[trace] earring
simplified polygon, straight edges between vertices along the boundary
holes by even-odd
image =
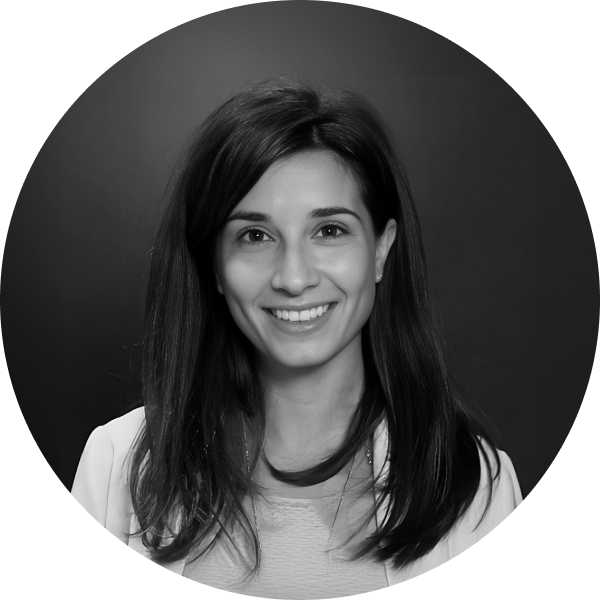
[[[378,283],[380,282],[382,278],[382,274],[378,274],[376,277],[376,282]]]

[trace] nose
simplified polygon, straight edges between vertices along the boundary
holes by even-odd
[[[320,274],[314,259],[311,255],[310,249],[301,244],[295,244],[293,245],[287,245],[282,251],[277,263],[272,279],[272,285],[274,289],[281,290],[286,292],[291,295],[297,296],[307,289],[318,285],[320,281]]]

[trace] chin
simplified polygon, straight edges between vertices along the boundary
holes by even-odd
[[[303,369],[317,367],[325,363],[332,358],[334,353],[328,352],[324,352],[322,348],[312,349],[282,349],[277,352],[272,352],[268,354],[269,361],[287,368],[294,368]]]

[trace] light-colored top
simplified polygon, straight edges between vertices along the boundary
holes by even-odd
[[[151,559],[150,554],[143,545],[139,537],[127,535],[136,531],[138,523],[133,512],[127,482],[127,468],[126,459],[134,440],[144,421],[144,409],[139,408],[94,430],[88,440],[81,458],[71,492],[93,517],[116,536],[135,550]],[[507,455],[500,451],[500,474],[493,484],[492,502],[483,520],[479,523],[486,504],[489,481],[482,457],[482,477],[475,499],[465,514],[454,526],[448,535],[429,553],[405,568],[396,571],[390,563],[385,564],[388,586],[410,579],[442,564],[471,546],[497,526],[523,500],[513,466]],[[387,428],[383,422],[375,432],[373,446],[373,472],[384,478],[389,469],[387,457]],[[164,566],[170,570],[182,575],[187,560],[183,559]],[[384,518],[385,510],[383,505],[376,516],[380,521]]]
[[[257,496],[255,500],[257,523],[261,546],[261,559],[259,571],[250,577],[248,567],[253,564],[252,555],[244,552],[247,546],[242,535],[234,536],[238,552],[224,535],[211,551],[196,561],[186,563],[183,575],[201,583],[232,592],[265,598],[281,598],[296,600],[331,598],[356,594],[387,587],[387,579],[384,565],[371,559],[350,560],[352,554],[344,543],[360,523],[360,517],[372,508],[373,493],[352,497],[351,492],[346,491],[339,513],[340,494],[318,498],[304,499]],[[253,511],[250,498],[246,510],[251,516]]]

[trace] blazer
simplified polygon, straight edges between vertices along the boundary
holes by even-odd
[[[144,408],[138,408],[94,430],[88,439],[79,463],[72,489],[72,493],[88,512],[107,529],[137,552],[151,558],[140,538],[129,534],[135,532],[139,524],[133,512],[128,486],[127,456],[137,434],[144,423]],[[482,478],[474,500],[465,514],[454,526],[448,535],[429,553],[405,568],[397,570],[389,563],[385,565],[388,584],[393,585],[421,574],[442,564],[465,550],[482,538],[499,524],[523,500],[512,463],[504,452],[500,451],[500,475],[493,483],[492,502],[483,520],[479,523],[486,502],[489,482],[482,458]],[[373,471],[385,477],[389,467],[387,456],[387,427],[383,422],[375,432],[373,447]],[[185,564],[185,559],[162,566],[182,575]],[[385,506],[375,515],[379,522],[383,519]]]

